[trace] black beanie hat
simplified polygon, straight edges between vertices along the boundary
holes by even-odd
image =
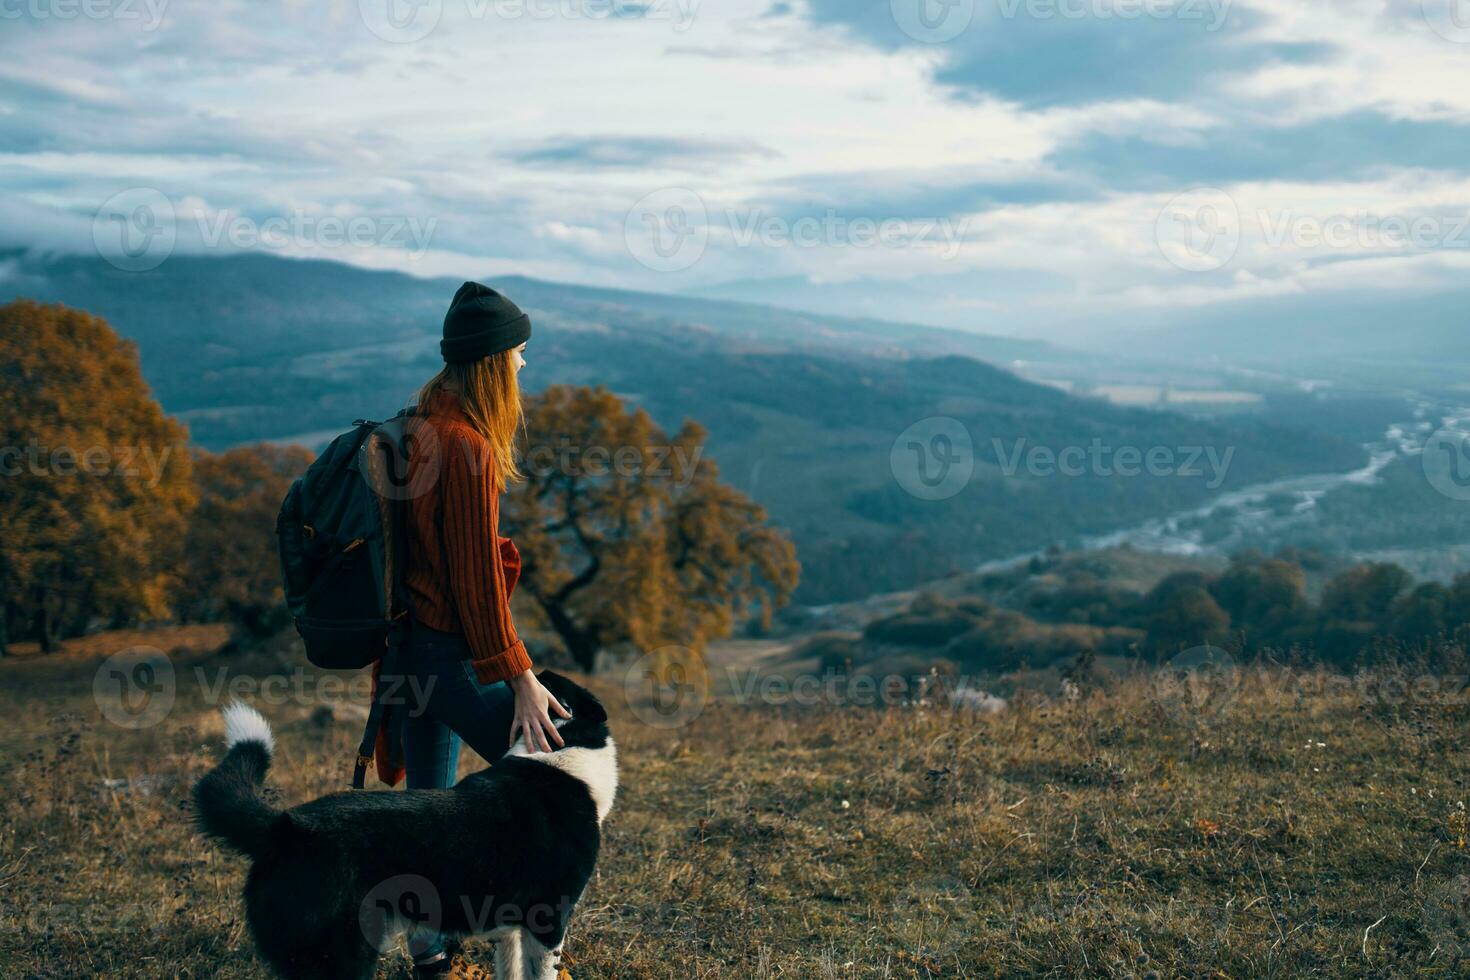
[[[469,362],[514,348],[527,341],[531,334],[530,319],[510,300],[491,288],[475,282],[465,282],[456,293],[445,316],[441,352],[446,363]]]

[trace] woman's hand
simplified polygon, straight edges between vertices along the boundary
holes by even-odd
[[[538,680],[532,670],[527,670],[508,681],[515,695],[514,720],[510,730],[510,744],[514,746],[519,733],[524,734],[528,749],[533,752],[551,752],[553,741],[556,747],[561,747],[564,743],[551,718],[550,711],[555,711],[560,717],[571,718],[570,713]]]

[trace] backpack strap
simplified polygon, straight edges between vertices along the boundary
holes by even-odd
[[[406,586],[406,574],[408,503],[406,499],[393,499],[389,511],[392,526],[389,538],[390,554],[392,607],[390,614],[393,619],[387,639],[387,648],[382,658],[378,684],[355,760],[352,784],[353,789],[364,789],[367,769],[373,763],[379,732],[386,723],[390,735],[391,763],[395,765],[400,762],[403,712],[390,709],[388,688],[401,684],[402,652],[412,628],[411,602]],[[407,439],[405,434],[394,450],[407,466]],[[413,409],[406,409],[394,417],[413,416]]]
[[[377,735],[382,722],[386,698],[384,690],[388,685],[383,682],[383,676],[389,668],[385,658],[379,684],[371,705],[363,737],[358,749],[352,780],[352,788],[361,790],[365,787],[366,771],[372,763],[376,748]]]
[[[394,695],[393,691],[404,691],[404,675],[400,665],[403,660],[403,647],[409,637],[409,616],[395,624],[388,636],[388,650],[382,657],[382,670],[378,670],[378,690],[373,695],[372,704],[368,709],[368,723],[363,729],[363,741],[357,745],[357,760],[353,767],[353,789],[362,789],[368,782],[368,770],[378,749],[378,734],[386,725],[391,737],[389,742],[395,755],[403,740],[403,695]]]

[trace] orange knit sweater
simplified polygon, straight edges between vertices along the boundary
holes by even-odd
[[[510,539],[498,536],[499,496],[489,442],[472,428],[453,396],[440,393],[429,405],[427,419],[438,445],[411,457],[408,486],[417,487],[415,467],[438,466],[437,478],[428,491],[409,500],[406,583],[416,620],[436,630],[466,635],[477,676],[483,684],[506,680],[529,669],[531,662],[513,624],[509,602],[520,572],[520,556]]]
[[[440,392],[424,408],[431,431],[420,433],[410,459],[407,486],[426,489],[408,501],[407,557],[405,580],[416,622],[441,631],[465,635],[476,675],[483,684],[507,680],[531,668],[531,661],[511,619],[510,598],[520,575],[521,558],[511,539],[498,535],[499,495],[489,443],[472,427],[453,396]],[[403,771],[391,767],[386,725],[377,742],[376,768],[381,779],[390,785],[398,783]]]

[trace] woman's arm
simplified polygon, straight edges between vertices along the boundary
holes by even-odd
[[[516,695],[515,719],[510,732],[511,745],[522,732],[533,751],[549,751],[553,742],[560,747],[562,740],[550,717],[551,710],[566,718],[567,712],[536,679],[526,650],[515,629],[510,610],[510,591],[498,527],[499,496],[492,473],[489,454],[467,437],[444,447],[443,533],[453,600],[471,652],[474,670],[481,683],[509,682]]]
[[[530,669],[532,664],[513,624],[498,533],[498,497],[490,467],[489,455],[466,436],[446,443],[443,462],[442,531],[453,603],[472,652],[472,664],[481,683],[504,682]]]

